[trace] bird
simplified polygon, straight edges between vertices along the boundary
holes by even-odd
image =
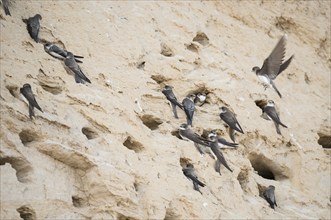
[[[188,125],[192,126],[193,117],[195,109],[194,98],[195,98],[195,94],[190,94],[190,95],[184,98],[182,102],[182,104],[184,109],[185,115],[186,113],[187,123]]]
[[[208,147],[210,141],[202,137],[190,129],[188,125],[184,123],[180,125],[179,130],[179,136],[184,140],[190,141],[193,142],[195,146],[201,155],[204,154],[204,150],[201,149],[199,145],[202,145]]]
[[[216,135],[217,137],[218,143],[220,148],[228,148],[224,146],[227,146],[231,148],[234,148],[238,146],[238,144],[236,143],[231,143],[227,141],[223,138],[217,135],[216,131],[214,130],[213,130],[208,134]]]
[[[262,113],[261,117],[267,120],[273,120],[274,123],[276,128],[277,134],[281,135],[281,131],[280,130],[279,125],[281,125],[286,128],[288,127],[280,121],[279,114],[276,108],[276,106],[273,100],[267,100],[269,101],[263,100],[258,100],[254,102],[256,103],[256,105],[262,109]]]
[[[29,105],[29,116],[32,120],[32,117],[35,117],[34,111],[34,107],[38,109],[39,111],[44,112],[38,104],[36,100],[32,91],[31,86],[30,84],[26,83],[26,85],[25,83],[21,89],[20,87],[20,92],[25,98],[28,101]]]
[[[244,134],[244,132],[236,118],[234,113],[233,113],[226,107],[224,106],[220,108],[221,110],[220,117],[229,127],[229,135],[232,141],[235,143],[235,141],[234,132],[237,131],[243,134]]]
[[[45,52],[46,52],[52,56],[58,59],[63,60],[66,58],[68,51],[65,50],[59,47],[52,43],[48,42],[44,44],[44,48]],[[78,63],[82,63],[82,61],[78,60],[84,58],[84,57],[76,55],[74,55],[75,61]]]
[[[275,80],[277,76],[287,68],[291,62],[294,56],[293,54],[289,59],[284,62],[283,62],[285,54],[286,47],[287,35],[285,34],[279,41],[269,56],[265,59],[261,68],[261,69],[257,66],[252,67],[252,72],[255,72],[258,77],[264,84],[265,89],[271,86],[276,91],[280,98],[282,98],[281,94],[277,88],[273,80]]]
[[[275,209],[275,206],[278,206],[276,202],[275,195],[274,190],[275,192],[275,186],[271,185],[270,184],[268,188],[267,186],[267,188],[263,193],[263,195],[266,200],[269,204],[272,209]]]
[[[2,0],[3,8],[4,8],[5,14],[11,16],[11,14],[9,10],[9,0]]]
[[[189,164],[191,163],[188,164],[182,169],[183,173],[187,178],[192,180],[194,188],[194,189],[202,194],[202,193],[199,188],[199,184],[202,187],[206,186],[205,184],[200,181],[195,173],[193,164]]]
[[[74,73],[75,77],[75,82],[78,83],[84,83],[84,81],[91,83],[91,82],[84,74],[77,63],[76,62],[74,56],[71,52],[67,52],[67,55],[64,61],[66,67],[67,67]]]
[[[168,85],[166,85],[162,91],[162,93],[166,96],[167,100],[169,100],[171,104],[174,115],[175,118],[178,119],[178,116],[176,106],[180,107],[182,110],[183,108],[182,104],[178,102],[176,97],[173,92],[172,87]]]
[[[201,92],[199,92],[195,95],[194,102],[196,106],[197,104],[200,108],[206,101],[206,97],[207,98],[205,93]]]
[[[35,42],[39,43],[40,39],[39,38],[40,22],[38,21],[42,20],[42,18],[40,14],[36,14],[36,15],[27,19],[23,19],[23,23],[24,21],[27,25],[27,29],[31,37],[32,38],[33,38]]]
[[[232,170],[227,163],[222,153],[219,149],[218,145],[219,145],[217,137],[218,136],[214,133],[210,133],[208,136],[209,140],[211,141],[209,145],[209,146],[216,157],[217,159],[215,164],[215,168],[216,172],[217,172],[221,175],[220,169],[220,165],[223,164],[230,172],[234,172]]]

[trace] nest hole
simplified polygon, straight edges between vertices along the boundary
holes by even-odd
[[[134,138],[130,136],[129,135],[123,143],[123,145],[127,147],[128,149],[132,150],[137,153],[141,152],[144,148],[142,144],[134,139]]]
[[[37,132],[29,130],[22,130],[19,134],[20,139],[24,146],[27,146],[28,143],[39,140],[39,134],[38,136]]]
[[[161,119],[156,117],[152,115],[147,115],[149,114],[145,115],[144,115],[140,117],[140,118],[145,126],[146,126],[151,130],[155,130],[159,128],[159,124],[160,125],[163,123]]]
[[[86,200],[83,198],[76,195],[72,196],[72,202],[73,206],[78,208],[83,207],[86,205]]]
[[[82,133],[86,136],[88,140],[94,139],[98,137],[99,136],[97,132],[92,129],[88,127],[83,127],[82,129]]]
[[[186,167],[187,164],[192,164],[192,163],[191,159],[183,157],[181,157],[179,161],[180,162],[180,166],[182,167]]]
[[[258,175],[264,178],[264,179],[275,180],[275,175],[272,169],[269,165],[270,165],[270,162],[264,157],[260,156],[256,155],[258,156],[250,157],[249,159],[251,164],[255,171],[257,171]]]
[[[193,39],[193,41],[197,42],[202,45],[205,46],[209,44],[209,39],[205,33],[201,32],[197,32],[196,36]]]
[[[7,85],[6,86],[6,87],[11,95],[16,98],[19,98],[19,88],[17,86],[11,85],[13,86]]]
[[[14,170],[15,168],[17,180],[22,183],[30,182],[30,177],[32,172],[32,168],[28,161],[22,158],[12,157],[0,157],[0,165],[4,165],[7,163],[9,163]]]
[[[319,139],[318,140],[318,144],[322,146],[323,148],[327,149],[331,149],[331,133],[330,129],[328,132],[325,128],[325,131],[322,131],[318,132]]]
[[[143,70],[145,66],[146,61],[145,63],[145,61],[141,61],[140,63],[139,61],[136,67],[139,69]]]
[[[43,89],[48,92],[54,95],[58,95],[58,94],[62,93],[63,89],[61,86],[54,86],[39,82],[39,83],[42,88]]]
[[[199,46],[193,43],[189,44],[185,44],[187,50],[192,51],[190,52],[198,53],[199,51]]]
[[[35,212],[30,205],[24,205],[16,209],[17,211],[20,215],[21,219],[28,220],[36,220],[37,218],[36,219],[36,214]]]
[[[153,80],[158,84],[165,83],[163,82],[167,81],[166,77],[162,75],[158,74],[159,75],[152,75],[151,78]]]

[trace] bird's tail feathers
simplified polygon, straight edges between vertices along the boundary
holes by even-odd
[[[281,99],[282,97],[282,96],[278,89],[277,88],[274,82],[272,80],[270,81],[272,86],[279,96]]]
[[[171,102],[172,110],[174,114],[174,116],[177,120],[178,118],[178,116],[176,106],[175,104]]]
[[[229,135],[231,139],[233,142],[234,144],[235,142],[235,137],[234,133],[235,133],[234,129],[233,129],[229,127]]]
[[[8,6],[4,6],[4,8],[5,14],[11,16]]]
[[[74,54],[74,58],[83,59],[84,57],[83,56],[75,55]]]
[[[33,117],[35,117],[34,111],[34,107],[30,104],[29,105],[29,116],[32,120]]]

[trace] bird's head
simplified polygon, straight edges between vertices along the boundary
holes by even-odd
[[[260,68],[256,66],[252,68],[252,72],[253,72],[257,73],[260,69]]]
[[[172,86],[166,85],[165,84],[164,90],[172,90]]]
[[[268,100],[267,102],[267,106],[275,106],[275,104],[273,100]]]
[[[37,14],[34,16],[40,20],[42,20],[42,18],[40,14]]]
[[[182,130],[186,130],[188,127],[188,125],[184,123],[180,125],[179,129]]]
[[[227,107],[223,106],[220,108],[221,112],[222,113],[226,113],[228,111]]]

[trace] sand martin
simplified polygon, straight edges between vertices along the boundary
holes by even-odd
[[[187,123],[188,125],[192,126],[193,117],[195,109],[194,98],[195,98],[195,94],[192,94],[183,99],[182,104],[184,109],[185,115],[186,113]]]
[[[289,66],[294,55],[291,56],[288,60],[283,63],[286,48],[287,35],[284,35],[279,41],[269,56],[265,59],[261,69],[260,68],[256,66],[252,68],[252,71],[255,72],[258,77],[263,83],[265,87],[265,89],[270,86],[273,87],[280,97],[282,97],[275,84],[272,80],[275,80],[277,76]]]
[[[54,57],[58,59],[63,60],[66,58],[68,51],[65,50],[59,47],[52,43],[48,42],[44,44],[44,50],[49,54]],[[77,59],[85,58],[81,56],[74,55],[75,60],[77,63],[81,63],[83,62]]]
[[[36,15],[27,19],[23,19],[23,20],[27,25],[27,29],[32,39],[33,38],[35,41],[35,42],[39,43],[40,40],[39,37],[40,24],[39,22],[42,18],[40,14],[36,14]]]
[[[32,120],[32,117],[35,117],[34,111],[34,107],[38,109],[39,111],[43,112],[41,108],[38,104],[33,94],[30,84],[26,84],[28,83],[24,84],[22,88],[20,88],[20,93],[25,97],[29,104],[29,116]]]
[[[205,93],[200,93],[200,92],[196,94],[194,101],[195,105],[197,105],[201,107],[206,101],[206,97],[207,98]]]
[[[200,192],[202,195],[202,193],[199,188],[199,185],[204,188],[205,184],[198,180],[198,178],[196,174],[195,175],[194,166],[191,164],[187,164],[182,170],[185,176],[190,179],[192,180],[193,184],[195,190]]]
[[[221,109],[220,117],[229,127],[229,134],[232,141],[235,142],[234,132],[237,131],[243,134],[245,134],[244,133],[239,123],[236,118],[234,113],[231,112],[228,108],[223,106],[223,107],[219,108]]]
[[[3,7],[6,15],[12,16],[11,15],[9,9],[9,0],[2,0]]]
[[[190,129],[187,124],[183,123],[185,124],[181,124],[179,128],[179,134],[182,139],[185,140],[193,142],[195,146],[196,147],[200,154],[204,154],[204,150],[201,149],[199,145],[202,145],[208,147],[210,142],[206,139],[202,137]]]
[[[266,200],[270,205],[271,208],[275,209],[275,206],[278,206],[276,202],[275,195],[274,190],[275,192],[275,186],[271,185],[263,192],[263,195]]]
[[[91,82],[84,74],[77,63],[76,62],[74,56],[71,52],[67,52],[67,55],[64,61],[65,65],[74,73],[75,77],[76,84],[77,83],[84,83],[84,81],[91,83]]]
[[[171,104],[175,119],[176,118],[178,118],[176,106],[181,107],[179,108],[183,109],[182,103],[181,105],[177,100],[177,99],[172,90],[172,87],[167,85],[166,85],[162,91],[162,93],[166,96],[167,100],[169,100]]]
[[[239,145],[236,143],[231,143],[227,141],[223,138],[217,135],[216,131],[214,130],[213,130],[208,134],[211,135],[216,135],[218,142],[220,148],[227,148],[226,146],[230,147],[231,148],[235,148]]]
[[[286,128],[288,127],[280,121],[278,110],[276,108],[274,101],[270,100],[266,101],[267,100],[258,100],[254,102],[256,103],[256,105],[262,109],[262,113],[261,117],[262,117],[267,120],[273,120],[274,124],[275,124],[276,130],[279,135],[281,135],[281,131],[280,130],[279,125],[281,125]]]
[[[209,145],[209,146],[216,157],[217,159],[215,164],[215,168],[216,172],[217,172],[221,175],[220,169],[220,165],[223,164],[231,173],[232,171],[232,170],[228,165],[222,153],[219,149],[219,145],[217,135],[214,133],[210,133],[208,136],[209,140],[211,141]]]

